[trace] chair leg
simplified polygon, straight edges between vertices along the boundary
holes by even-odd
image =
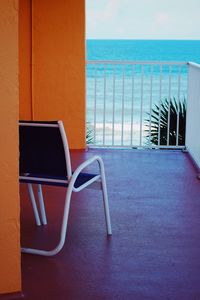
[[[57,246],[52,250],[44,250],[29,248],[22,247],[21,250],[22,253],[26,253],[31,254],[46,256],[53,256],[60,252],[64,245],[66,237],[67,228],[68,222],[69,210],[70,206],[71,198],[73,187],[74,182],[71,183],[73,184],[69,184],[66,194],[65,201],[63,217],[60,235],[60,240]]]
[[[57,246],[52,250],[43,250],[30,248],[26,248],[22,247],[21,250],[24,253],[46,256],[53,256],[60,252],[63,247],[65,242],[67,229],[69,212],[70,205],[72,193],[75,181],[77,177],[77,176],[72,177],[72,178],[69,184],[66,194],[65,199],[64,210],[61,229],[60,236],[60,240]],[[107,230],[107,234],[109,235],[113,234],[112,233],[109,208],[106,183],[105,175],[104,166],[103,162],[101,158],[98,158],[98,162],[100,167],[102,186],[102,188],[104,207],[105,215]]]
[[[38,194],[38,196],[40,208],[42,223],[44,225],[48,224],[47,223],[45,208],[43,197],[42,189],[41,184],[38,184],[37,188]]]
[[[112,230],[111,225],[110,214],[108,200],[107,190],[106,183],[103,179],[102,177],[102,190],[104,206],[105,217],[107,228],[107,233],[108,235],[112,235]]]
[[[36,222],[36,223],[39,227],[41,225],[40,218],[39,216],[37,207],[34,194],[32,186],[32,184],[28,183],[28,189],[30,197],[31,202],[33,209],[34,214]]]
[[[110,215],[108,199],[107,188],[105,174],[104,164],[102,160],[99,160],[100,169],[101,173],[102,189],[103,198],[104,206],[105,217],[107,229],[107,233],[108,235],[112,235],[112,231],[111,224]]]

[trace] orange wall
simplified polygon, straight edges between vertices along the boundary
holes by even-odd
[[[53,0],[32,0],[32,38],[29,34],[29,43],[25,41],[26,57],[21,56],[20,65],[21,71],[25,74],[28,68],[23,69],[24,62],[28,63],[27,53],[30,43],[32,43],[32,69],[31,73],[32,79],[32,116],[34,120],[52,120],[59,119],[63,119],[69,142],[70,148],[79,149],[85,147],[85,0],[80,0],[76,1],[72,0],[61,0],[57,1]],[[20,117],[29,118],[30,114],[30,96],[26,97],[26,102],[24,97],[20,94]],[[20,30],[25,32],[20,37],[26,39],[27,29],[24,28],[28,21],[23,17],[23,25]],[[24,4],[24,0],[20,0],[27,17],[28,13],[28,9]],[[29,84],[25,78],[21,77],[25,85],[30,90]],[[20,83],[22,88],[23,83]]]
[[[22,120],[26,119],[28,120],[32,119],[31,96],[31,52],[32,54],[31,47],[31,2],[28,0],[19,0],[19,84],[19,96],[20,100],[19,119]]]
[[[18,179],[18,97],[19,99],[18,90],[18,16],[17,5],[18,1],[8,0],[0,0],[0,39],[1,43],[0,52],[0,80],[1,84],[0,91],[0,99],[1,103],[0,110],[0,143],[1,147],[0,158],[0,293],[5,293],[19,291],[21,288],[20,253],[20,239],[19,216],[19,202]]]

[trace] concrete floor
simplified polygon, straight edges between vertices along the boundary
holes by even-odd
[[[95,154],[99,154],[105,162],[113,232],[113,236],[108,239],[106,232],[101,194],[99,191],[85,191],[73,195],[69,219],[69,224],[66,243],[62,251],[55,257],[44,257],[22,254],[22,264],[23,298],[30,300],[85,300],[89,299],[160,300],[200,300],[200,183],[196,178],[196,171],[186,153],[180,151],[154,150],[98,150],[85,152],[73,151],[72,156],[74,168],[78,163]],[[57,242],[63,206],[64,188],[45,187],[44,193],[49,224],[42,228],[36,228],[25,186],[21,185],[21,217],[22,245],[48,249],[53,248]]]

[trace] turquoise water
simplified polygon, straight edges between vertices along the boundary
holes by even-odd
[[[114,144],[130,144],[131,140],[138,144],[140,137],[139,127],[142,121],[142,135],[143,143],[145,143],[145,119],[153,106],[166,98],[175,98],[181,101],[185,98],[187,99],[187,81],[188,67],[185,65],[180,67],[176,65],[171,67],[167,65],[161,69],[159,65],[146,65],[143,67],[140,65],[134,65],[134,71],[132,65],[128,65],[124,66],[120,65],[115,66],[111,63],[105,68],[103,64],[98,65],[95,70],[94,64],[88,65],[86,69],[87,87],[87,121],[93,127],[96,120],[98,130],[96,139],[98,144],[102,144],[103,134],[106,134],[105,143],[110,145],[113,129],[115,135]],[[185,62],[192,61],[200,64],[200,40],[133,40],[87,40],[86,45],[87,60],[136,61],[154,61]],[[131,123],[133,123],[133,132],[131,132]],[[96,114],[94,114],[94,109],[96,105]],[[113,113],[114,115],[114,126],[113,123]],[[105,121],[106,126],[102,126]],[[96,73],[96,82],[94,79]]]
[[[147,61],[151,60],[162,61],[193,61],[200,64],[200,40],[86,40],[86,54],[87,60],[122,60]]]

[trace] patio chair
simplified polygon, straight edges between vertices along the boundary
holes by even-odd
[[[20,121],[19,124],[20,150],[20,174],[19,179],[21,183],[27,183],[29,192],[37,225],[41,224],[39,215],[32,186],[32,184],[36,184],[37,186],[41,217],[43,224],[47,224],[45,209],[42,192],[42,185],[49,185],[67,187],[66,192],[60,237],[58,245],[52,250],[45,250],[21,247],[21,252],[26,253],[48,256],[52,256],[58,253],[62,248],[65,242],[71,198],[73,192],[79,192],[86,188],[98,188],[102,189],[105,217],[108,236],[112,234],[108,200],[104,166],[102,159],[98,156],[93,156],[78,166],[74,172],[72,172],[71,167],[70,155],[68,145],[67,139],[62,121],[45,122],[35,121]],[[87,167],[96,162],[98,163],[98,174],[83,173],[82,171]]]

